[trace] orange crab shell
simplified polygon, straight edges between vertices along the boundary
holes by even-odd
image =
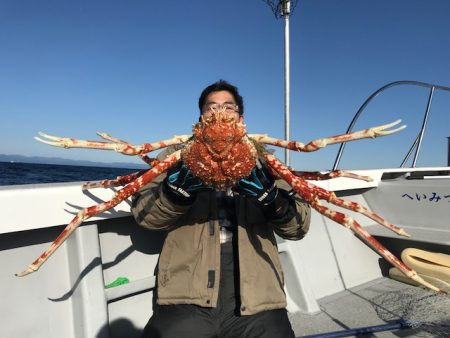
[[[256,163],[257,155],[257,151],[252,141],[247,137],[244,123],[237,122],[220,114],[214,114],[210,117],[202,120],[193,126],[193,132],[194,138],[185,147],[182,152],[182,158],[184,162],[194,175],[201,179],[205,185],[221,190],[234,186],[239,179],[249,176]]]

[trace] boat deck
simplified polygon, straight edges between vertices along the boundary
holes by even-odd
[[[321,312],[314,314],[289,314],[296,337],[314,336],[321,337],[356,337],[355,331],[350,333],[349,329],[365,328],[390,324],[394,329],[378,332],[361,334],[357,337],[424,337],[429,338],[448,337],[450,332],[450,295],[437,294],[419,287],[412,286],[387,278],[381,278],[354,288],[318,300]],[[400,328],[399,320],[404,320],[412,323],[414,327]]]
[[[0,188],[0,202],[3,218],[0,236],[0,264],[4,272],[0,275],[0,297],[7,306],[0,309],[0,316],[3,320],[0,337],[24,337],[47,338],[51,337],[90,338],[140,337],[141,332],[152,313],[152,299],[155,282],[154,272],[164,240],[164,233],[151,232],[139,227],[129,213],[129,202],[125,201],[112,210],[92,218],[77,229],[40,271],[28,277],[18,278],[13,276],[50,246],[51,242],[60,234],[68,220],[84,206],[111,199],[112,190],[104,189],[81,193],[78,182],[60,184],[34,185]],[[418,325],[415,329],[401,329],[365,334],[366,337],[450,337],[450,298],[383,277],[389,267],[377,253],[370,249],[351,232],[313,211],[310,232],[302,241],[279,241],[278,247],[284,271],[288,308],[296,336],[348,337],[352,334],[329,335],[332,332],[390,324],[398,325],[399,319],[410,320]],[[404,170],[383,169],[369,174],[378,180],[370,182],[347,182],[340,178],[326,183],[325,188],[348,200],[359,203],[401,225],[413,235],[412,239],[403,239],[392,233],[389,238],[373,233],[382,244],[399,257],[403,249],[412,247],[438,253],[450,254],[448,220],[450,216],[447,202],[413,201],[401,197],[407,193],[412,195],[439,191],[442,196],[448,195],[450,167],[435,169],[433,179],[428,178],[433,170],[416,169],[413,174],[424,176],[422,180],[405,178]],[[360,222],[362,227],[373,228],[373,221],[349,211],[344,211]],[[106,287],[121,277],[126,277],[129,282],[112,288]],[[17,213],[17,205],[27,205],[27,212]],[[422,234],[416,232],[425,229]]]

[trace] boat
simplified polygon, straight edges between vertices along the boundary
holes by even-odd
[[[39,271],[26,277],[19,278],[14,276],[45,250],[80,209],[110,199],[115,189],[96,189],[82,192],[80,187],[83,182],[24,185],[0,187],[0,204],[2,208],[2,224],[0,228],[1,298],[4,306],[0,309],[1,326],[0,337],[47,338],[56,337],[81,338],[138,337],[152,313],[153,291],[155,284],[155,270],[165,233],[148,231],[139,227],[130,215],[130,201],[125,201],[113,209],[90,219],[78,228]],[[285,289],[288,300],[287,309],[297,337],[348,336],[365,333],[373,337],[382,332],[382,337],[398,337],[401,329],[403,336],[423,336],[436,337],[449,331],[449,316],[442,318],[449,298],[388,277],[388,268],[382,258],[364,244],[350,231],[314,212],[310,232],[303,240],[296,242],[279,240],[278,246],[285,274]],[[358,170],[352,172],[374,178],[368,182],[343,177],[314,183],[333,192],[339,196],[362,204],[409,232],[412,238],[405,239],[376,225],[370,220],[350,212],[364,227],[398,257],[405,248],[410,247],[450,255],[450,199],[450,162],[439,167],[416,167],[431,106],[432,93],[438,90],[450,92],[450,88],[414,81],[397,81],[384,86],[371,95],[361,107],[350,124],[348,132],[373,98],[390,88],[400,85],[426,87],[431,93],[419,134],[400,167]],[[440,311],[431,318],[430,307],[420,309],[416,306],[425,298],[435,298],[434,308]],[[405,320],[405,311],[412,303],[421,320],[414,322]],[[417,196],[434,193],[441,197],[437,203],[420,203]],[[340,147],[333,169],[337,171],[344,147]],[[412,165],[406,166],[407,160],[415,150]],[[426,326],[431,323],[435,326],[432,331]],[[402,301],[408,303],[403,307],[398,307]]]

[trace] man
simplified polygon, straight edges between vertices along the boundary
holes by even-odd
[[[308,231],[310,219],[310,209],[308,205],[288,192],[290,188],[285,181],[278,180],[276,184],[263,163],[259,161],[249,177],[240,180],[233,188],[223,192],[206,187],[182,162],[141,189],[133,201],[132,212],[139,224],[150,229],[167,231],[167,236],[159,259],[156,296],[157,300],[152,317],[144,330],[143,337],[162,338],[263,337],[295,337],[287,316],[283,276],[274,233],[285,239],[300,240]],[[199,99],[200,114],[206,117],[219,111],[231,117],[238,122],[242,122],[244,110],[243,100],[235,86],[221,80],[205,88]]]

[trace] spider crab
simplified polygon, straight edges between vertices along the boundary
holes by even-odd
[[[202,117],[193,127],[193,134],[177,136],[167,140],[135,146],[104,133],[97,134],[107,141],[91,141],[51,136],[43,133],[38,133],[47,140],[36,137],[38,141],[54,146],[68,148],[85,148],[111,150],[127,155],[139,156],[150,165],[150,169],[137,172],[130,175],[117,177],[116,179],[84,184],[83,189],[102,187],[123,186],[111,200],[81,210],[72,220],[46,251],[39,257],[24,271],[16,276],[24,276],[36,271],[77,227],[88,218],[112,208],[135,193],[146,184],[181,160],[185,162],[189,169],[207,185],[219,189],[225,189],[234,186],[238,180],[249,175],[259,159],[265,161],[270,171],[290,184],[297,194],[321,214],[350,229],[366,244],[377,252],[389,262],[403,272],[406,276],[435,291],[441,291],[436,287],[422,279],[416,272],[405,265],[374,238],[354,219],[340,212],[334,211],[321,203],[322,200],[340,207],[360,213],[400,235],[409,236],[404,230],[390,223],[368,209],[356,203],[339,198],[334,194],[309,182],[309,180],[320,180],[338,177],[347,177],[369,181],[372,178],[342,171],[333,171],[328,173],[292,171],[265,149],[265,145],[272,145],[296,151],[311,152],[333,144],[367,138],[374,138],[391,134],[405,128],[389,129],[398,124],[400,120],[384,125],[350,133],[314,140],[306,144],[294,141],[288,141],[272,138],[263,134],[247,134],[245,125],[228,117],[223,112],[219,111],[206,118]],[[159,149],[176,145],[182,148],[175,151],[163,160],[149,158],[146,154]]]

